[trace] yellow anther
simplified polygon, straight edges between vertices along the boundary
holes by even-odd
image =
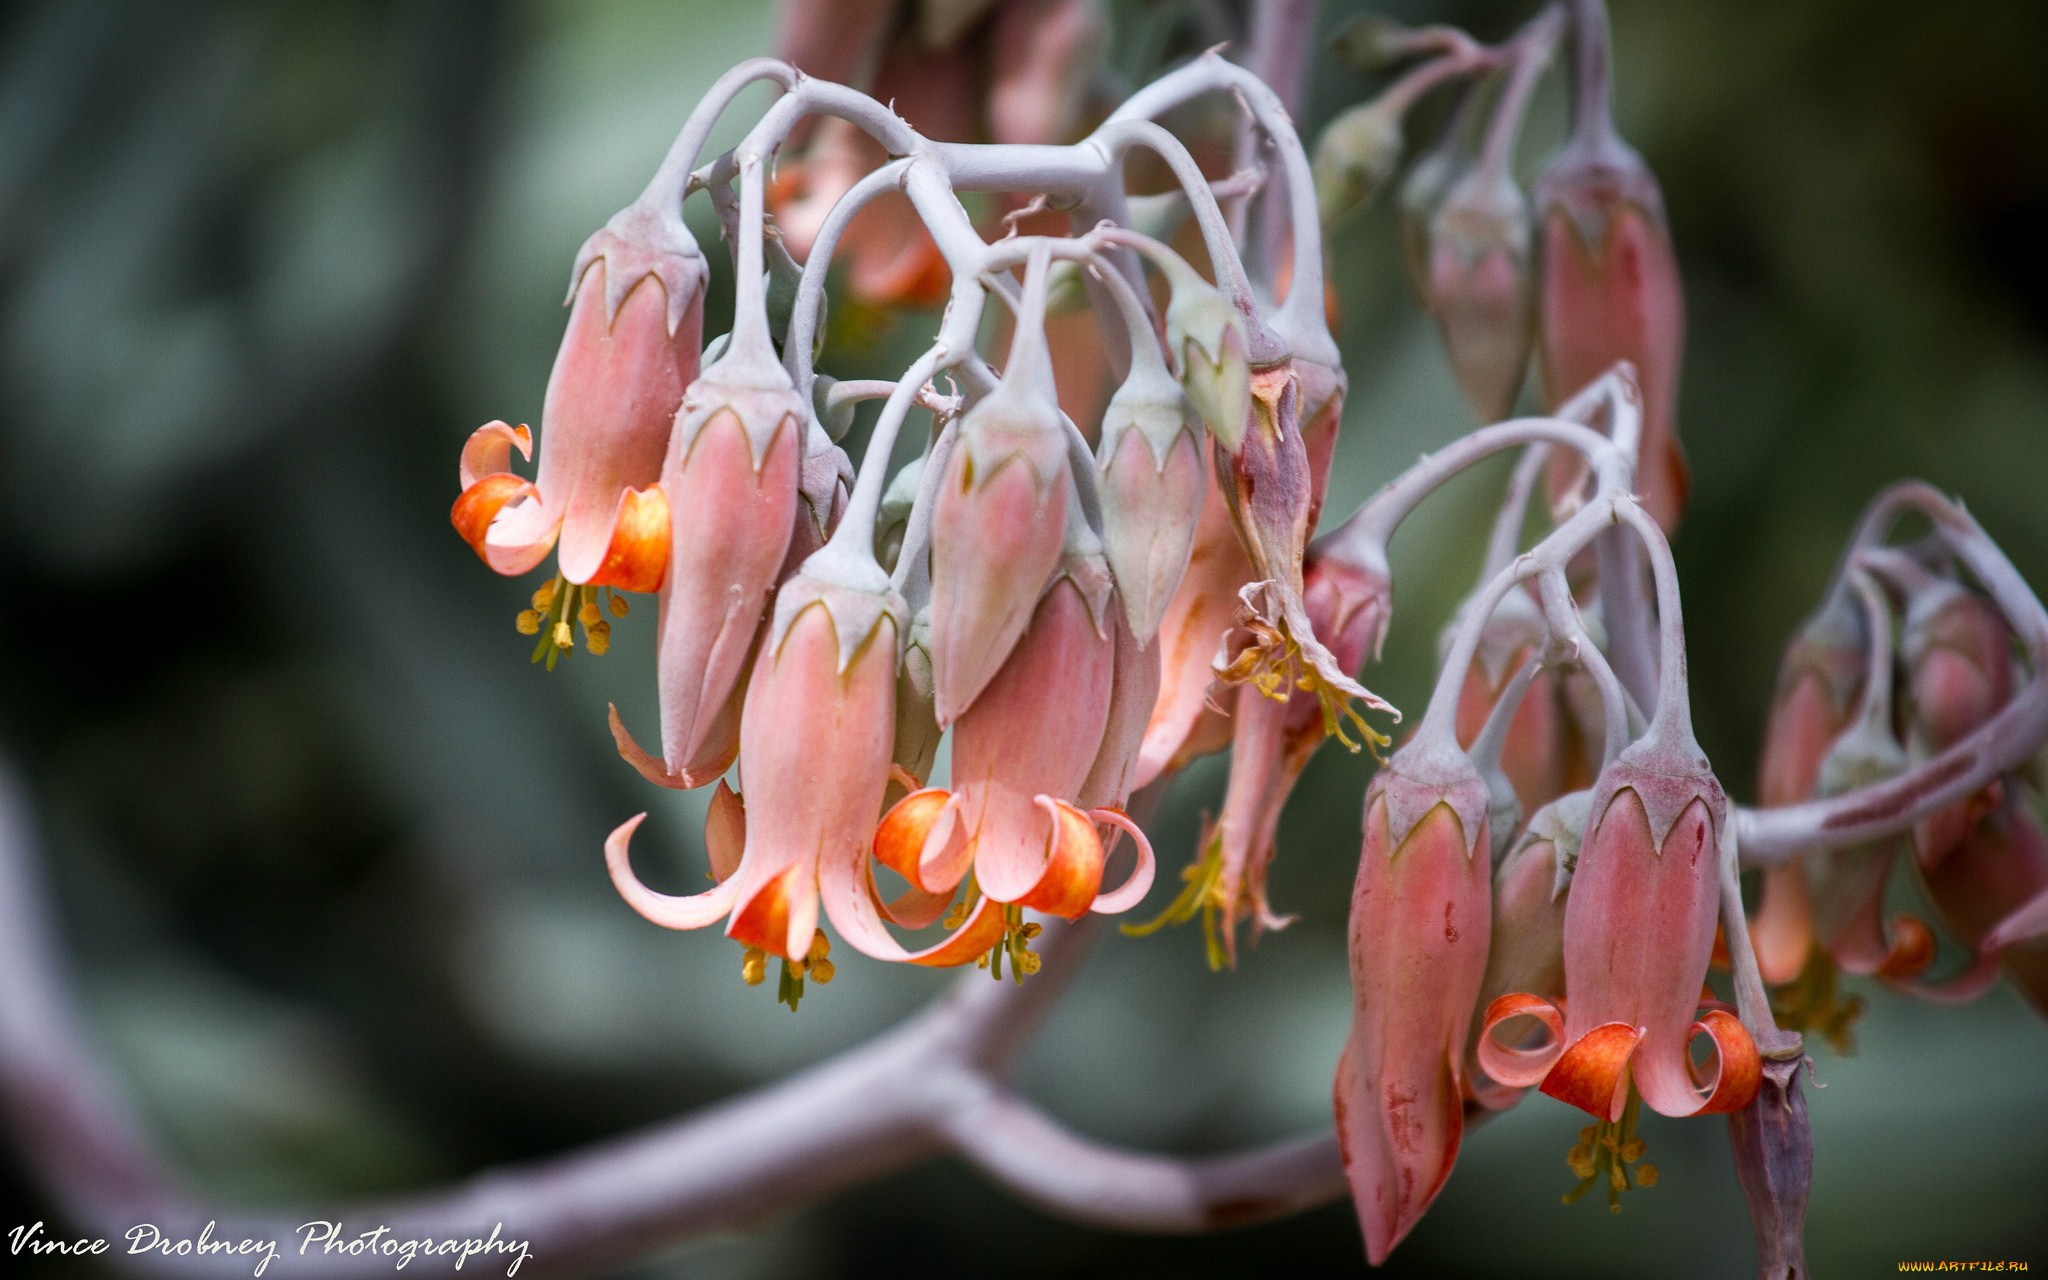
[[[1637,1166],[1633,1173],[1638,1185],[1645,1188],[1655,1186],[1659,1176],[1657,1168],[1651,1164],[1645,1163]]]
[[[1618,1163],[1609,1166],[1609,1180],[1612,1187],[1617,1191],[1627,1189],[1627,1179],[1622,1166]]]
[[[1042,926],[1035,922],[1022,925],[1021,934],[1025,939],[1034,939],[1042,934]]]
[[[821,984],[827,984],[831,982],[836,972],[835,966],[827,959],[820,958],[809,961],[808,968],[809,977]]]
[[[749,985],[759,985],[765,980],[766,964],[766,952],[757,948],[747,948],[743,955],[742,968],[742,979]]]
[[[602,625],[602,614],[595,598],[586,598],[581,605],[578,612],[578,619],[587,628]]]
[[[553,642],[556,647],[562,649],[572,648],[574,643],[572,630],[569,622],[565,620],[556,624],[553,633]]]
[[[969,909],[967,901],[963,900],[953,905],[947,912],[942,922],[944,927],[950,930],[959,928],[965,921]]]
[[[538,635],[542,619],[541,613],[535,610],[527,610],[519,613],[516,618],[515,625],[518,632],[523,635]]]
[[[1644,1142],[1640,1139],[1633,1139],[1621,1145],[1620,1154],[1624,1161],[1632,1163],[1641,1159],[1645,1153],[1646,1147]]]
[[[1027,976],[1034,975],[1040,970],[1042,959],[1037,953],[1024,951],[1016,956],[1015,963],[1018,971]]]
[[[608,651],[610,634],[608,625],[601,621],[595,627],[586,627],[586,636],[588,651],[594,656],[602,656]]]
[[[544,612],[550,609],[553,603],[559,578],[548,582],[534,592],[531,598],[532,607],[535,611]]]
[[[814,963],[823,960],[830,954],[830,941],[822,930],[816,930],[808,950],[806,959]]]
[[[623,617],[629,613],[629,606],[627,600],[622,596],[607,591],[609,609],[614,616]]]
[[[991,953],[985,951],[977,959],[977,967],[986,970],[989,966],[991,958]]]

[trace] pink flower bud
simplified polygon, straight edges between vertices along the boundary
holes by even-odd
[[[1865,642],[1857,613],[1845,599],[1812,617],[1790,644],[1782,661],[1766,727],[1758,781],[1759,803],[1766,807],[1798,804],[1815,796],[1824,757],[1848,725],[1865,678]],[[1764,872],[1762,902],[1749,927],[1763,980],[1775,984],[1792,981],[1803,969],[1816,936],[1806,868],[1796,863]],[[1863,859],[1857,860],[1883,867],[1883,859]]]
[[[1956,583],[1940,579],[1910,598],[1904,632],[1904,650],[1912,699],[1912,723],[1916,737],[1929,754],[1941,752],[1986,723],[2011,699],[2017,682],[2006,627],[1995,607],[1985,598]],[[1994,786],[1915,824],[1915,847],[1922,865],[1931,867],[1945,857],[1998,801]]]
[[[1655,179],[1638,155],[1609,131],[1602,140],[1568,146],[1536,185],[1536,210],[1544,241],[1538,323],[1545,394],[1555,407],[1622,359],[1633,363],[1642,388],[1645,414],[1637,470],[1637,489],[1647,509],[1667,531],[1675,527],[1689,490],[1688,466],[1676,431],[1675,413],[1684,334],[1683,287]],[[1553,469],[1553,484],[1563,483],[1563,472]]]
[[[1372,1265],[1379,1265],[1422,1216],[1447,1180],[1461,1142],[1463,1124],[1462,1067],[1468,1028],[1487,962],[1490,923],[1485,784],[1461,753],[1421,761],[1405,750],[1376,775],[1366,797],[1363,847],[1353,897],[1349,935],[1355,1019],[1337,1071],[1334,1097],[1340,1149]]]
[[[933,509],[931,627],[936,713],[940,726],[949,726],[968,710],[1008,657],[1032,618],[1040,593],[1059,561],[1064,542],[1070,484],[1065,426],[1058,408],[1043,333],[1045,271],[1030,271],[1017,334],[1002,383],[962,417]]]
[[[1481,421],[1492,422],[1507,417],[1525,378],[1534,336],[1533,285],[1530,264],[1530,216],[1526,200],[1508,173],[1483,166],[1472,169],[1450,191],[1433,216],[1430,228],[1430,287],[1426,296],[1442,332],[1454,373]]]
[[[1103,416],[1097,479],[1102,504],[1104,547],[1132,630],[1141,644],[1151,644],[1189,565],[1209,481],[1200,435],[1188,420],[1186,402],[1177,385],[1161,371],[1149,378],[1138,366],[1112,398]]]
[[[509,480],[507,441],[529,454],[528,441],[495,422],[479,430],[465,449],[454,523],[483,559],[502,574],[522,574],[537,565],[559,538],[561,571],[568,582],[650,592],[660,584],[666,563],[665,502],[655,485],[678,404],[698,371],[704,261],[685,233],[663,233],[631,207],[588,240],[577,260],[569,321],[545,394],[538,475],[531,485]]]
[[[1936,866],[1922,869],[1922,886],[1944,925],[1980,956],[1974,971],[1952,981],[1947,991],[1917,992],[1950,999],[1968,999],[1988,986],[1986,968],[1993,975],[2001,968],[2023,997],[2041,1015],[2048,1018],[2048,939],[2028,935],[2027,920],[2044,910],[2043,895],[2048,893],[2048,842],[2030,809],[2016,797],[1982,820]]]

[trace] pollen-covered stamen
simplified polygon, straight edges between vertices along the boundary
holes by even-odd
[[[533,593],[530,608],[519,613],[514,624],[522,635],[539,635],[531,660],[539,663],[544,657],[550,671],[562,653],[574,647],[574,627],[582,625],[587,650],[595,657],[608,652],[611,628],[598,602],[600,590],[608,598],[611,614],[622,617],[630,610],[625,600],[606,587],[568,583],[560,573]]]
[[[1005,930],[1002,941],[976,959],[976,967],[989,970],[997,981],[1003,977],[1003,956],[1010,956],[1013,980],[1020,984],[1026,976],[1037,974],[1041,965],[1041,957],[1029,949],[1029,942],[1042,934],[1041,924],[1023,921],[1023,907],[1012,902],[1003,907]],[[965,902],[947,916],[947,927],[956,929],[955,914],[962,923],[966,919]]]
[[[1645,1143],[1635,1134],[1642,1098],[1631,1085],[1628,1102],[1619,1121],[1601,1121],[1580,1129],[1579,1142],[1569,1150],[1565,1159],[1581,1183],[1562,1197],[1563,1204],[1573,1204],[1600,1182],[1606,1183],[1610,1212],[1620,1213],[1620,1193],[1635,1187],[1654,1187],[1659,1173],[1654,1165],[1641,1162],[1646,1152]]]
[[[797,963],[782,959],[777,995],[778,1003],[786,1004],[793,1012],[797,1011],[804,992],[807,978],[821,984],[830,984],[837,970],[829,959],[830,943],[823,930],[816,930],[805,958]],[[760,985],[765,981],[768,953],[761,948],[749,947],[744,950],[741,970],[743,980],[750,986]]]
[[[1147,936],[1166,926],[1186,924],[1198,911],[1202,914],[1207,960],[1212,971],[1221,971],[1229,961],[1218,927],[1218,912],[1230,906],[1222,886],[1223,850],[1220,831],[1211,824],[1205,832],[1202,856],[1181,871],[1185,886],[1160,914],[1148,922],[1123,924],[1121,928],[1124,935],[1136,937]]]
[[[1213,668],[1223,684],[1247,683],[1264,696],[1284,703],[1297,690],[1313,693],[1318,701],[1326,736],[1334,736],[1352,753],[1369,746],[1377,762],[1386,763],[1380,749],[1392,744],[1390,736],[1376,730],[1362,717],[1351,691],[1337,686],[1324,677],[1290,628],[1289,620],[1283,615],[1277,623],[1268,619],[1250,599],[1267,584],[1254,583],[1241,590],[1238,624],[1251,637],[1226,664]],[[1347,723],[1359,733],[1356,741],[1347,730]]]

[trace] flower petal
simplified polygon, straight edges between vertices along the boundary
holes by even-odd
[[[692,929],[706,926],[726,916],[732,909],[738,886],[737,879],[728,877],[712,889],[697,895],[675,896],[658,893],[645,887],[632,872],[628,847],[631,836],[647,815],[642,812],[621,825],[606,839],[605,850],[607,868],[617,891],[635,911],[654,923],[673,929]]]
[[[1485,1012],[1477,1050],[1479,1064],[1494,1082],[1518,1089],[1540,1084],[1564,1054],[1563,1015],[1547,1000],[1525,993],[1509,993],[1492,1001]],[[1547,1042],[1535,1048],[1510,1047],[1497,1040],[1493,1033],[1500,1024],[1523,1016],[1533,1016],[1541,1022],[1548,1034]]]
[[[1756,1096],[1762,1079],[1761,1057],[1752,1038],[1735,1015],[1720,1009],[1711,1009],[1692,1025],[1688,1038],[1703,1034],[1710,1037],[1716,1047],[1711,1079],[1701,1081],[1702,1070],[1692,1067],[1695,1082],[1709,1091],[1696,1114],[1718,1114],[1744,1110]]]
[[[744,851],[746,824],[744,802],[722,779],[711,797],[706,816],[704,838],[714,880],[722,883],[731,877],[738,868]]]
[[[611,538],[601,562],[588,581],[591,586],[601,585],[632,592],[657,592],[665,576],[671,548],[670,514],[666,494],[658,483],[642,489],[626,488],[620,493],[614,517]]]
[[[1570,1046],[1541,1082],[1541,1091],[1609,1122],[1618,1122],[1627,1101],[1630,1060],[1647,1029],[1613,1021],[1592,1028]]]
[[[486,476],[509,472],[510,449],[517,447],[523,458],[530,461],[532,457],[532,436],[526,424],[513,428],[501,420],[495,420],[476,429],[464,444],[459,461],[459,485],[466,490]]]
[[[1044,869],[1035,885],[1015,901],[1049,914],[1075,919],[1086,913],[1098,894],[1103,866],[1103,852],[1099,837],[1088,816],[1069,804],[1044,794],[1037,794],[1032,802],[1047,813],[1052,823]]]
[[[451,508],[451,523],[460,535],[493,570],[508,576],[523,574],[540,563],[554,543],[556,528],[550,524],[543,535],[523,544],[507,545],[487,541],[494,520],[505,508],[524,499],[532,499],[537,506],[541,495],[532,483],[507,471],[482,477],[462,492]]]
[[[1136,906],[1150,890],[1156,874],[1156,862],[1152,846],[1142,829],[1121,810],[1113,808],[1099,808],[1091,811],[1089,816],[1097,822],[1106,822],[1125,831],[1132,837],[1137,854],[1137,861],[1129,877],[1117,889],[1100,893],[1090,907],[1091,911],[1102,914],[1117,914]]]

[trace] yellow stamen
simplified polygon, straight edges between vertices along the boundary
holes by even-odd
[[[555,598],[557,590],[563,580],[558,574],[555,578],[535,591],[531,598],[532,609],[539,612],[549,612]]]
[[[519,613],[515,620],[515,627],[520,634],[530,636],[538,634],[543,616],[537,611],[529,609]]]
[[[1199,910],[1203,917],[1206,957],[1211,971],[1220,971],[1229,960],[1217,927],[1217,913],[1230,906],[1222,885],[1222,844],[1220,830],[1212,828],[1207,834],[1202,859],[1184,868],[1181,874],[1187,885],[1158,916],[1147,922],[1121,925],[1121,931],[1128,936],[1146,936],[1166,926],[1187,923]]]
[[[1610,1212],[1620,1213],[1620,1194],[1632,1187],[1652,1187],[1658,1178],[1654,1165],[1638,1164],[1645,1152],[1645,1143],[1634,1132],[1642,1101],[1632,1083],[1628,1100],[1620,1122],[1600,1122],[1580,1129],[1580,1141],[1567,1152],[1567,1162],[1580,1184],[1562,1197],[1565,1204],[1574,1203],[1599,1183],[1606,1182]]]
[[[610,627],[601,619],[597,624],[586,628],[586,641],[588,651],[594,656],[602,656],[608,651],[610,638]]]
[[[766,952],[757,948],[748,948],[744,951],[741,971],[743,979],[748,986],[759,985],[765,980],[766,962]]]
[[[581,604],[577,613],[578,620],[587,628],[599,625],[602,621],[602,613],[594,597],[586,597]]]
[[[610,611],[615,617],[625,617],[629,612],[629,605],[625,597],[612,592],[607,588],[607,600]]]
[[[557,622],[553,630],[553,642],[558,649],[569,649],[574,647],[573,635],[570,624],[566,621]]]

